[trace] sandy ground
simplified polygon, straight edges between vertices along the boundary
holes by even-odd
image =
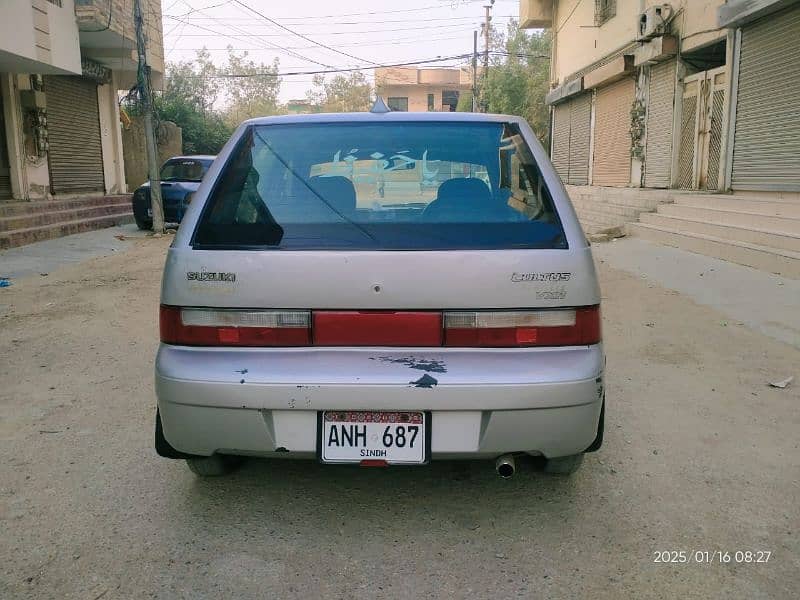
[[[572,478],[553,478],[523,467],[511,481],[497,478],[489,463],[443,463],[420,469],[374,470],[323,467],[314,463],[253,460],[229,479],[197,480],[182,463],[158,458],[152,448],[154,405],[152,366],[157,340],[156,311],[162,260],[169,238],[134,240],[128,250],[19,280],[0,295],[0,598],[348,598],[352,597],[599,598],[796,598],[800,587],[800,381],[784,390],[767,387],[766,382],[800,372],[800,351],[747,328],[674,292],[601,264],[608,363],[606,445]],[[655,551],[729,551],[731,562],[664,564],[654,562]],[[736,563],[735,551],[770,551],[768,563]]]

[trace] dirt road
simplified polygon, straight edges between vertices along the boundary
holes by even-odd
[[[367,597],[582,598],[794,598],[800,586],[800,384],[782,390],[768,387],[765,382],[800,372],[800,351],[752,331],[674,293],[601,265],[608,364],[606,444],[574,478],[552,478],[522,467],[511,481],[499,480],[488,463],[444,463],[421,469],[373,470],[322,467],[312,463],[250,461],[230,479],[197,480],[181,462],[158,459],[152,448],[154,401],[152,378],[160,272],[168,238],[136,241],[129,251],[26,279],[0,291],[0,598],[336,598]],[[668,564],[653,562],[657,551],[687,551],[693,562]],[[768,563],[737,562],[736,551],[771,551]],[[694,562],[695,551],[705,551],[712,563]],[[722,563],[714,551],[730,552],[730,562]]]

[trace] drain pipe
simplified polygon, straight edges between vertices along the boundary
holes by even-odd
[[[495,467],[497,474],[501,477],[505,479],[511,478],[515,472],[515,460],[513,454],[506,454],[501,456],[496,460]]]

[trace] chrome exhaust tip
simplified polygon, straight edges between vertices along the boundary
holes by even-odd
[[[496,461],[495,470],[499,476],[505,479],[511,478],[515,472],[515,460],[512,454],[501,455]]]

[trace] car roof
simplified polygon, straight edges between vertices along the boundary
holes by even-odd
[[[327,113],[275,116],[255,118],[244,121],[243,125],[305,124],[310,123],[338,123],[355,122],[359,123],[410,122],[468,122],[472,123],[479,122],[491,123],[498,122],[519,122],[523,121],[522,117],[509,115],[462,112],[415,112],[393,111],[384,113],[363,112],[345,113]]]

